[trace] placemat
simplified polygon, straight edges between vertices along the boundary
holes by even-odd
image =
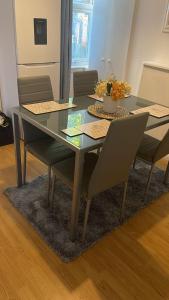
[[[63,129],[62,132],[71,137],[83,134],[83,131],[82,133],[80,129],[75,127],[70,127],[72,128]]]
[[[97,121],[81,125],[80,128],[81,131],[85,134],[89,136],[94,139],[98,139],[102,138],[106,136],[110,125],[110,121],[106,120],[101,120]]]
[[[85,134],[94,139],[98,139],[102,138],[106,136],[110,125],[110,121],[106,120],[101,120],[97,121],[84,124],[81,125],[76,128],[77,127],[60,130],[64,133],[69,136],[74,136],[82,134]]]
[[[132,111],[130,112],[133,114],[137,114],[147,112],[152,116],[157,118],[161,118],[169,115],[169,107],[167,107],[160,105],[156,104],[154,105],[153,105],[142,108]]]
[[[34,114],[38,115],[39,114],[49,113],[52,112],[59,111],[76,107],[76,105],[69,103],[65,103],[61,104],[54,101],[47,101],[45,102],[29,104],[22,105],[24,108],[28,110]]]

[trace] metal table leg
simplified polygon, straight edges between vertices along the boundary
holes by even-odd
[[[73,193],[72,205],[71,218],[71,226],[70,230],[71,234],[71,240],[74,240],[75,238],[78,220],[79,214],[79,208],[81,192],[81,187],[83,171],[84,159],[84,153],[80,151],[78,151],[77,153],[76,151],[75,164],[74,180]]]
[[[22,186],[22,170],[21,157],[20,140],[20,133],[19,118],[17,114],[13,113],[12,118],[13,124],[14,142],[15,148],[16,166],[17,184],[18,187]]]

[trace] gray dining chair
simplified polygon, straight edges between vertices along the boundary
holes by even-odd
[[[98,74],[97,70],[91,70],[87,71],[83,71],[75,72],[73,74],[73,82],[74,96],[76,97],[81,96],[94,94],[95,92],[95,88],[98,81]]]
[[[53,164],[74,155],[74,152],[69,149],[34,126],[25,120],[22,119],[22,126],[24,146],[23,169],[23,182],[25,185],[26,181],[27,159],[27,152],[29,152],[41,161],[48,166],[48,203],[49,201],[49,194],[51,182],[51,168]],[[53,100],[53,95],[51,83],[49,76],[39,76],[35,77],[24,77],[18,79],[18,85],[19,99],[20,105],[27,103],[33,103]]]
[[[46,75],[42,76],[24,77],[18,78],[18,87],[19,101],[20,105],[27,103],[34,103],[38,102],[49,101],[54,99],[53,94],[51,82],[50,77]]]
[[[25,104],[41,102],[47,101],[51,101],[54,99],[50,77],[51,76],[45,75],[41,76],[32,76],[22,77],[18,78],[18,87],[19,103],[21,106]],[[23,131],[22,124],[20,121],[20,125],[21,139],[23,139]]]
[[[147,195],[150,185],[153,172],[156,162],[163,158],[167,155],[169,154],[169,129],[161,141],[149,135],[145,134],[142,141],[136,156],[136,159],[140,159],[147,163],[151,166],[146,186],[145,191],[145,195]],[[169,173],[169,163],[168,163],[164,178],[164,182],[166,183],[168,179]]]
[[[121,211],[120,220],[123,221],[125,207],[127,187],[129,172],[130,167],[138,149],[140,143],[142,139],[148,118],[148,113],[128,117],[124,119],[113,121],[111,124],[100,155],[93,153],[88,153],[85,158],[82,186],[82,194],[86,197],[87,202],[83,232],[83,240],[85,238],[89,212],[92,199],[97,194],[119,184],[124,184],[124,190]],[[54,165],[52,169],[54,174],[52,182],[52,204],[53,202],[56,176],[60,178],[73,189],[74,162],[74,158],[70,158]]]

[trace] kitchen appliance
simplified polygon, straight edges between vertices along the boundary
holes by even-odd
[[[15,0],[16,35],[17,45],[17,65],[18,77],[49,75],[51,79],[52,87],[55,100],[59,100],[60,88],[60,47],[61,15],[61,0]]]

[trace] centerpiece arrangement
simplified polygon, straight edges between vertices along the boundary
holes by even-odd
[[[98,97],[102,97],[103,99],[103,110],[108,113],[112,113],[116,112],[117,108],[119,104],[119,100],[124,98],[125,97],[130,94],[131,90],[131,86],[126,82],[117,80],[114,78],[112,79],[106,80],[102,80],[97,83],[95,91]]]

